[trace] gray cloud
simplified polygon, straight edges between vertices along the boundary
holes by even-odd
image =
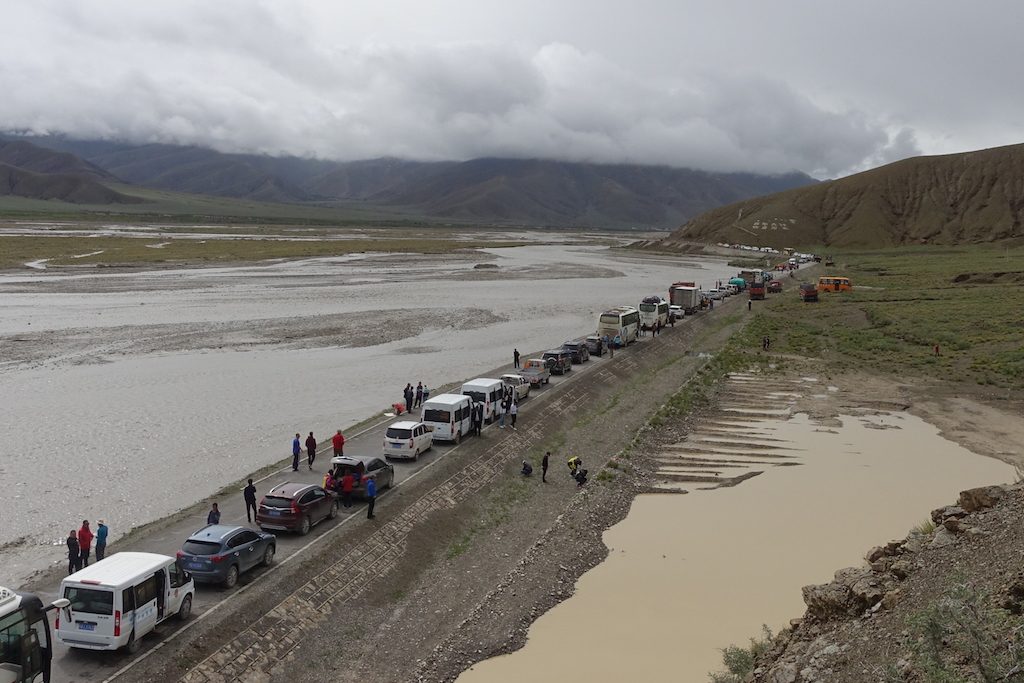
[[[200,144],[220,149],[352,160],[386,155],[427,160],[503,156],[665,164],[726,171],[781,172],[798,169],[823,177],[839,175],[920,152],[938,150],[1017,135],[1022,122],[1007,122],[996,132],[973,121],[963,102],[952,105],[947,119],[930,106],[936,97],[927,86],[904,77],[871,77],[883,62],[866,42],[862,55],[836,55],[817,37],[818,52],[798,50],[816,16],[804,23],[785,10],[775,13],[795,22],[786,29],[776,15],[759,14],[757,2],[747,8],[758,28],[710,8],[641,0],[633,16],[610,11],[590,34],[570,12],[595,13],[594,5],[570,0],[555,11],[529,0],[513,14],[509,3],[468,14],[455,3],[437,2],[428,18],[421,4],[390,3],[394,20],[371,10],[314,3],[290,6],[236,0],[215,2],[43,2],[13,5],[0,33],[0,128],[106,138]],[[903,36],[906,63],[925,68],[919,52],[928,49],[916,35]],[[970,65],[946,59],[946,78],[970,79]],[[685,39],[694,21],[731,27],[716,38],[712,29]],[[755,37],[774,29],[771,53],[758,52]],[[919,97],[901,100],[900,81]],[[852,70],[848,62],[863,57],[863,71]],[[536,10],[535,30],[522,18]],[[621,21],[618,41],[606,36]],[[851,21],[844,10],[833,10],[840,21]],[[1020,96],[1002,92],[1003,102]],[[850,46],[841,32],[838,45]],[[826,80],[829,67],[838,81]]]

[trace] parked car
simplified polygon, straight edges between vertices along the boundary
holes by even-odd
[[[523,365],[518,374],[528,381],[531,386],[538,386],[548,384],[550,380],[550,370],[545,359],[529,359]]]
[[[381,458],[370,456],[334,456],[331,461],[334,477],[338,482],[349,471],[358,476],[356,486],[353,493],[358,496],[365,495],[365,485],[368,479],[373,478],[376,482],[378,491],[392,487],[394,483],[394,467]]]
[[[531,384],[529,380],[520,374],[503,374],[500,378],[504,384],[512,389],[518,401],[528,397],[531,388]]]
[[[313,526],[323,520],[336,518],[338,511],[338,505],[335,492],[325,491],[321,486],[295,482],[285,482],[271,489],[261,500],[257,509],[256,521],[261,530],[295,531],[301,535],[307,534]]]
[[[394,423],[387,428],[383,442],[382,449],[385,458],[400,458],[417,460],[420,453],[432,448],[433,439],[431,430],[422,422],[412,421],[400,421]]]
[[[196,582],[220,583],[229,589],[235,585],[240,574],[258,566],[269,566],[273,561],[276,550],[276,539],[273,534],[255,531],[244,527],[217,524],[205,526],[190,536],[177,553],[177,558]]]
[[[716,288],[712,288],[707,291],[707,296],[712,300],[722,300],[725,295],[722,290]]]
[[[547,366],[551,373],[561,375],[572,370],[572,361],[568,352],[562,349],[552,350],[544,352],[543,358]]]
[[[588,351],[591,355],[600,357],[604,355],[608,348],[607,342],[605,341],[604,337],[597,335],[593,335],[586,337],[585,341]]]
[[[781,292],[783,287],[783,283],[779,280],[771,280],[767,286],[767,291],[770,293],[777,293]]]
[[[678,321],[678,320],[682,320],[685,316],[685,310],[682,306],[676,305],[670,305],[669,309],[669,313],[670,319]]]
[[[571,362],[575,364],[580,364],[589,360],[589,351],[585,342],[581,341],[566,341],[561,348],[569,354]]]
[[[817,287],[811,283],[802,283],[799,287],[798,292],[802,301],[807,302],[817,302],[819,299]]]

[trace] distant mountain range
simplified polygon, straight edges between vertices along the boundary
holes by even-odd
[[[7,141],[0,139],[0,196],[8,195],[47,200],[55,199],[73,203],[92,204],[135,203],[141,200],[116,191],[105,185],[104,181],[116,180],[110,174],[70,153],[55,151],[39,147],[25,141]]]
[[[724,242],[776,247],[809,245],[878,247],[908,244],[965,244],[1024,238],[1024,145],[1015,145],[957,154],[910,158],[844,178],[741,201],[709,211],[693,219],[661,241],[661,245],[670,248],[688,242]]]
[[[420,162],[390,159],[343,162],[224,153],[202,148],[159,144],[133,145],[113,142],[73,140],[55,136],[0,138],[0,163],[32,173],[72,174],[99,185],[115,182],[148,188],[270,202],[326,204],[348,202],[394,208],[429,218],[492,224],[606,227],[670,228],[708,209],[750,197],[815,183],[814,179],[800,172],[774,176],[745,173],[716,173],[669,167],[575,163],[543,160],[479,159],[462,162]],[[34,187],[30,196],[86,203],[103,203],[93,191],[56,196]],[[105,201],[122,202],[130,188],[118,187]],[[0,194],[20,194],[0,186]]]

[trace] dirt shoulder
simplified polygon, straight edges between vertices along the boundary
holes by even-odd
[[[747,310],[738,299],[639,344],[604,367],[524,405],[517,430],[490,430],[481,438],[470,441],[379,504],[377,520],[345,526],[315,553],[278,571],[262,588],[222,608],[125,673],[117,680],[144,680],[171,677],[188,681],[235,680],[452,680],[472,662],[518,647],[532,619],[572,593],[576,579],[607,554],[600,533],[624,515],[643,480],[599,466],[628,446],[636,433],[679,387],[709,361],[706,352],[718,349],[746,320]],[[567,474],[566,457],[580,454],[590,472],[591,482],[580,490]],[[547,484],[541,482],[539,460],[548,449],[552,452]],[[536,475],[526,480],[517,473],[524,458],[533,461]]]

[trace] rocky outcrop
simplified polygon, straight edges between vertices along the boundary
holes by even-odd
[[[900,586],[915,572],[926,566],[931,552],[960,543],[962,537],[989,533],[974,525],[972,515],[998,504],[1007,494],[1006,487],[988,486],[961,492],[958,504],[932,510],[931,519],[935,526],[933,530],[915,529],[903,539],[872,548],[865,556],[866,565],[838,570],[830,583],[805,586],[802,590],[807,610],[803,618],[792,620],[791,627],[778,634],[756,663],[755,671],[747,680],[759,683],[824,683],[831,680],[830,675],[842,662],[848,646],[830,640],[831,624],[868,621],[878,612],[895,609],[904,594]],[[1024,613],[1024,571],[1004,589],[1002,600],[1004,607],[1015,614]],[[895,664],[897,670],[911,666],[905,662]]]

